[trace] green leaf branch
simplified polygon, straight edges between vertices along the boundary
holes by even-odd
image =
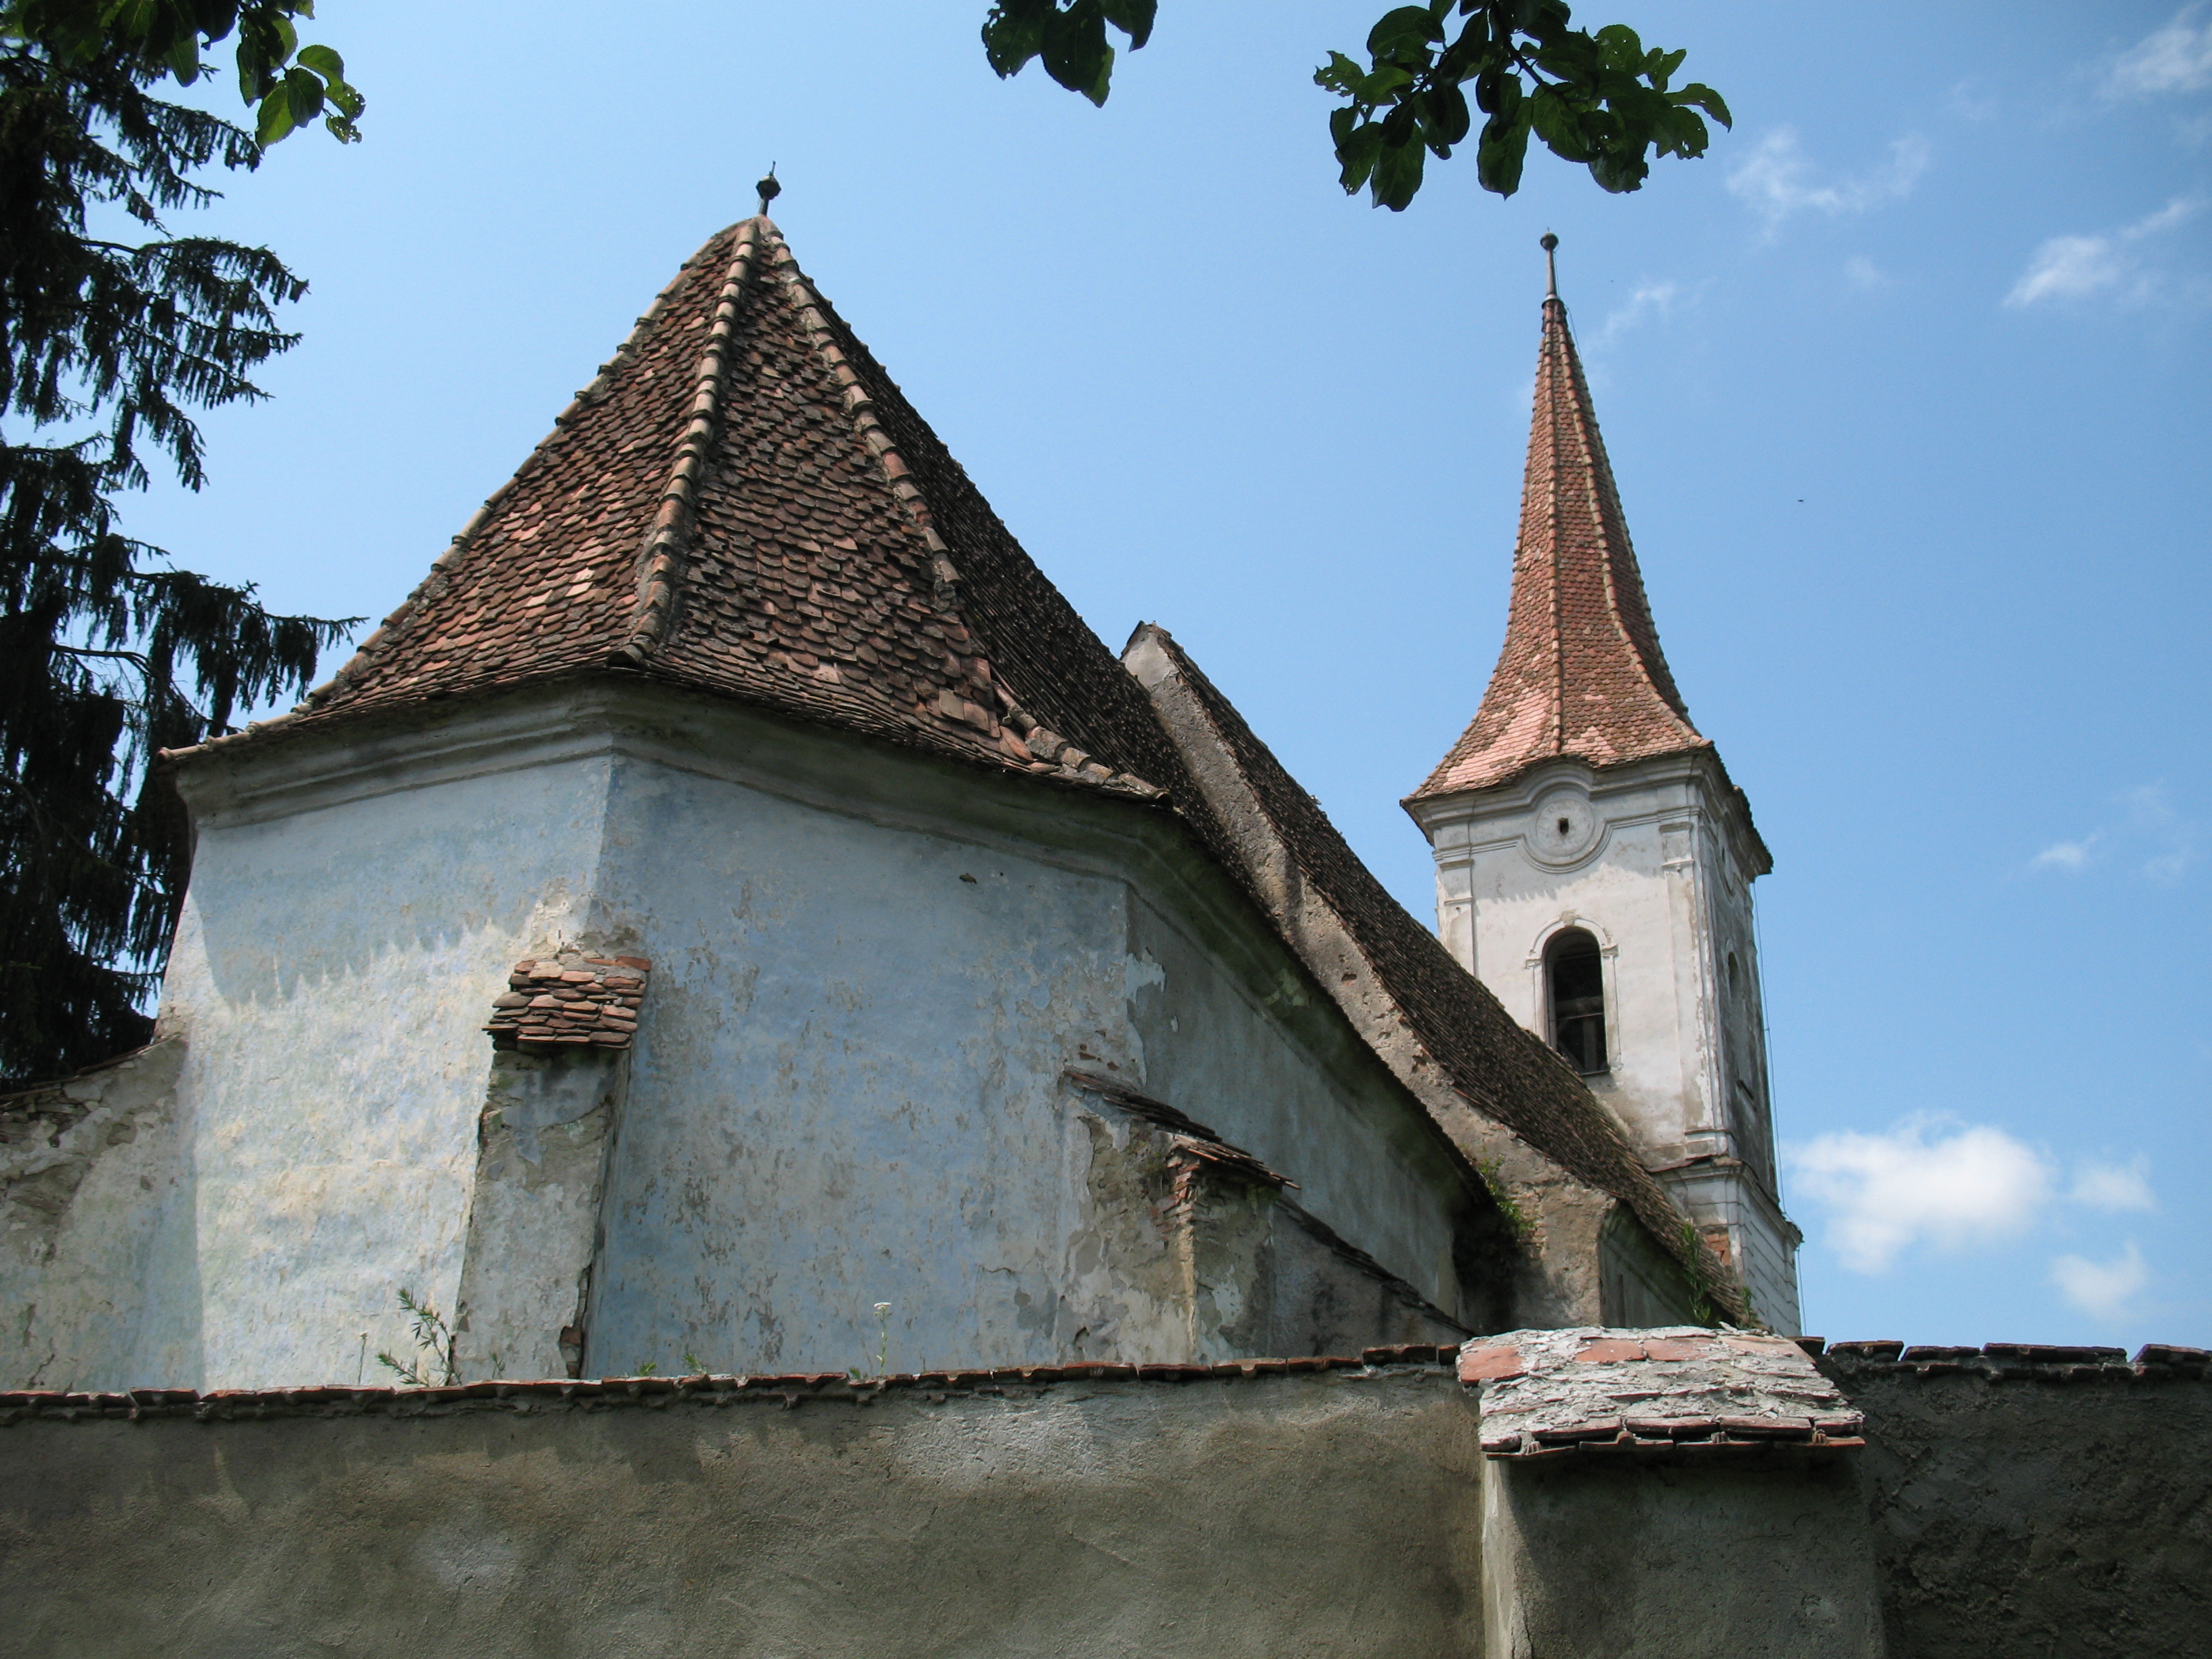
[[[1586,166],[1601,188],[1618,194],[1641,188],[1655,155],[1698,158],[1711,141],[1704,115],[1728,127],[1732,120],[1722,95],[1703,83],[1671,84],[1687,52],[1646,48],[1633,28],[1617,23],[1592,33],[1572,29],[1566,0],[1432,0],[1431,4],[1401,6],[1382,16],[1368,35],[1366,69],[1340,52],[1314,74],[1317,84],[1344,100],[1329,121],[1346,192],[1368,188],[1375,204],[1402,211],[1421,186],[1426,158],[1447,159],[1469,137],[1477,109],[1486,118],[1475,137],[1478,178],[1483,188],[1507,197],[1518,191],[1531,134],[1560,158]],[[1455,35],[1449,23],[1455,13],[1463,20]]]
[[[1447,159],[1473,136],[1481,187],[1506,197],[1517,191],[1532,135],[1560,158],[1587,167],[1600,187],[1617,194],[1641,188],[1655,156],[1699,157],[1710,144],[1707,116],[1727,128],[1733,121],[1722,95],[1703,83],[1673,84],[1687,53],[1646,48],[1634,29],[1617,23],[1590,32],[1572,28],[1567,0],[1432,0],[1387,11],[1368,33],[1365,64],[1334,51],[1313,78],[1341,100],[1328,122],[1346,192],[1368,189],[1376,204],[1402,211],[1420,189],[1428,158]],[[1125,36],[1129,51],[1143,47],[1154,30],[1158,0],[996,0],[981,28],[986,54],[995,73],[1008,78],[1038,59],[1054,80],[1101,106],[1107,100],[1116,55],[1108,28]]]
[[[1105,33],[1109,25],[1127,38],[1130,50],[1140,49],[1150,38],[1157,11],[1157,0],[997,0],[988,15],[981,33],[988,59],[1000,78],[1012,77],[1032,60],[1041,59],[1048,74],[1058,83],[1102,106],[1108,96],[1115,52]]]
[[[301,44],[295,20],[314,18],[313,0],[0,0],[0,41],[39,47],[64,65],[121,62],[143,84],[168,76],[188,87],[212,70],[205,52],[235,34],[234,56],[241,98],[256,112],[254,139],[267,147],[320,118],[326,130],[342,143],[357,142],[366,98],[347,81],[343,59],[336,51],[320,44]]]

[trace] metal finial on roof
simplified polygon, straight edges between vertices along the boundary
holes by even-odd
[[[1547,231],[1540,240],[1540,245],[1545,252],[1547,260],[1547,300],[1558,299],[1554,253],[1559,240],[1555,234]]]
[[[759,196],[758,215],[763,217],[767,215],[770,203],[781,192],[781,187],[775,176],[774,162],[768,174],[757,182],[757,187]]]

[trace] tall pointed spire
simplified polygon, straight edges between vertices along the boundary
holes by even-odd
[[[1543,237],[1548,283],[1506,638],[1484,700],[1472,723],[1411,800],[1496,786],[1549,757],[1571,756],[1600,765],[1711,746],[1691,723],[1661,650],[1587,384],[1557,289],[1553,255],[1558,239]]]

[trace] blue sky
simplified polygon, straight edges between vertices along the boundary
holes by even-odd
[[[128,527],[289,610],[381,617],[535,442],[687,254],[751,205],[751,182],[772,159],[787,186],[775,215],[805,265],[1109,644],[1146,618],[1176,632],[1416,914],[1432,914],[1427,848],[1397,805],[1473,714],[1502,632],[1548,228],[1670,664],[1777,854],[1759,895],[1785,1200],[1802,1225],[1808,1328],[1835,1338],[2212,1342],[2212,1082],[2206,959],[2208,405],[2212,336],[2212,6],[1872,3],[1848,8],[1620,0],[1577,21],[1629,21],[1729,96],[1738,123],[1699,163],[1662,162],[1641,195],[1608,198],[1581,171],[1539,155],[1510,203],[1480,192],[1469,161],[1439,166],[1407,214],[1377,213],[1336,189],[1313,64],[1359,41],[1380,1],[1229,5],[1174,0],[1100,112],[1030,74],[997,82],[975,42],[983,3],[327,4],[319,26],[371,100],[362,146],[297,137],[198,223],[274,246],[313,282],[301,347],[264,377],[273,402],[210,420],[211,486],[135,502]]]

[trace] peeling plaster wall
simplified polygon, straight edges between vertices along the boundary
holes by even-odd
[[[1449,1313],[1460,1301],[1454,1246],[1470,1202],[1467,1181],[1409,1098],[1310,989],[1279,941],[1158,811],[1018,780],[1000,780],[731,711],[708,711],[705,726],[659,733],[618,763],[611,782],[606,872],[594,903],[605,933],[634,941],[655,963],[609,1188],[605,1251],[594,1288],[586,1372],[635,1369],[836,1370],[875,1364],[878,1303],[887,1303],[891,1369],[1046,1362],[1057,1358],[1211,1358],[1252,1352],[1131,1284],[1105,1294],[1096,1239],[1118,1224],[1100,1201],[1092,1123],[1060,1079],[1066,1069],[1096,1071],[1163,1099],[1300,1183],[1299,1202]]]
[[[1342,1243],[1280,1190],[1243,1170],[1193,1155],[1185,1139],[1082,1091],[1069,1103],[1088,1141],[1088,1159],[1070,1178],[1079,1182],[1081,1230],[1072,1237],[1054,1333],[1064,1356],[1207,1363],[1257,1356],[1340,1354],[1400,1343],[1458,1343],[1465,1331],[1345,1252]]]
[[[1362,1336],[1352,1309],[1389,1274],[1455,1315],[1480,1191],[1382,1066],[1316,997],[1265,923],[1164,811],[971,769],[653,687],[557,687],[276,743],[223,744],[179,767],[198,845],[161,1017],[182,1049],[161,1176],[94,1230],[113,1247],[94,1276],[148,1286],[125,1327],[99,1311],[116,1298],[25,1258],[21,1304],[53,1330],[113,1329],[46,1351],[19,1317],[20,1381],[80,1388],[376,1380],[378,1351],[415,1352],[395,1296],[404,1286],[457,1321],[465,1370],[553,1374],[578,1359],[561,1328],[581,1326],[587,1370],[860,1365],[878,1348],[874,1303],[890,1303],[893,1366],[1252,1352],[1295,1328]],[[1061,1074],[1087,1068],[1159,1096],[1299,1182],[1298,1202],[1379,1268],[1273,1224],[1252,1236],[1212,1314],[1071,1299],[1101,1213],[1085,1113]],[[524,1099],[526,1068],[498,1070],[483,1025],[514,960],[566,941],[658,959],[627,1079],[571,1116]],[[1376,1291],[1370,1342],[1452,1334]]]
[[[591,1049],[544,1055],[501,1050],[492,1059],[489,1097],[479,1121],[478,1152],[455,1320],[453,1354],[457,1374],[463,1377],[558,1377],[580,1358],[580,1342],[568,1340],[585,1322],[599,1236],[605,1170],[618,1119],[628,1066],[627,1054]]]
[[[491,1056],[482,1026],[513,963],[538,942],[575,927],[598,862],[607,763],[591,756],[506,756],[495,738],[471,749],[449,731],[425,740],[362,738],[209,760],[180,777],[198,829],[191,889],[164,988],[162,1021],[188,1044],[177,1094],[186,1189],[155,1253],[155,1269],[193,1291],[161,1304],[118,1383],[251,1387],[273,1379],[375,1380],[377,1351],[414,1352],[395,1294],[402,1286],[453,1313]]]
[[[1200,914],[1170,912],[1158,896],[1138,894],[1129,908],[1130,958],[1146,970],[1133,981],[1127,1013],[1146,1066],[1144,1087],[1297,1182],[1297,1201],[1451,1314],[1475,1287],[1459,1287],[1451,1194],[1457,1184],[1428,1118],[1271,935],[1241,935]]]
[[[193,1224],[190,1170],[176,1111],[175,1085],[184,1056],[181,1043],[170,1037],[66,1082],[0,1100],[0,1387],[70,1388],[84,1377],[144,1383],[163,1375],[193,1375],[199,1288],[189,1246]]]

